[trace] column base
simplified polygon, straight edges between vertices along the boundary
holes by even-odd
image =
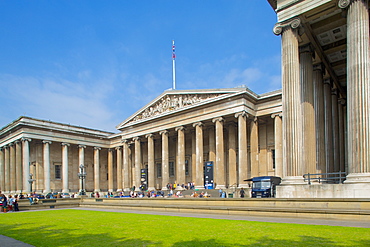
[[[198,190],[203,190],[206,188],[203,186],[195,186],[195,188],[193,189]]]
[[[217,185],[215,189],[226,189],[226,186],[224,185]]]
[[[51,190],[43,190],[43,193],[46,194],[51,192]]]
[[[69,193],[69,189],[64,189],[63,188],[62,193]]]
[[[148,190],[151,191],[155,191],[156,190],[155,187],[149,187]]]
[[[124,188],[124,190],[122,191],[126,192],[130,192],[132,190],[129,188]]]
[[[120,192],[124,190],[121,189],[117,189],[116,192]]]
[[[346,184],[351,184],[366,183],[370,183],[370,173],[351,173],[346,176],[346,180],[343,182]]]
[[[163,191],[167,191],[168,189],[166,186],[162,187],[161,191],[162,190]]]
[[[94,189],[94,192],[101,192],[101,190],[99,189]]]
[[[178,186],[178,188],[177,186],[175,190],[178,191],[182,191],[186,189],[180,186]]]
[[[248,185],[250,184],[239,184],[237,188],[239,189],[243,188],[243,189],[251,187]]]
[[[288,176],[283,178],[281,184],[279,185],[304,185],[308,183],[304,182],[304,178],[301,176]]]

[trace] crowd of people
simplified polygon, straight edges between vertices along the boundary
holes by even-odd
[[[18,204],[18,195],[13,195],[15,196],[10,195],[6,196],[6,195],[1,193],[1,190],[0,192],[0,200],[1,212],[5,213],[10,211],[12,212],[19,211]]]

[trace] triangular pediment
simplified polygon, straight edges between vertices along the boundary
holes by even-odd
[[[235,88],[231,89],[224,89],[202,90],[170,90],[166,91],[142,108],[119,125],[117,127],[118,131],[119,130],[127,126],[149,120],[176,112],[219,100],[220,100],[226,97],[245,92],[247,88]]]

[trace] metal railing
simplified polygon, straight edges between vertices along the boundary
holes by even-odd
[[[344,172],[338,171],[340,172],[329,173],[325,173],[309,174],[311,173],[305,174],[303,175],[305,183],[307,181],[309,185],[313,182],[324,183],[338,184],[343,183],[346,179],[346,172]]]

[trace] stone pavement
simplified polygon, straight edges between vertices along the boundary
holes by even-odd
[[[0,246],[3,247],[35,247],[32,245],[30,245],[20,241],[14,239],[3,235],[0,235]]]
[[[264,217],[250,216],[236,215],[214,214],[199,214],[191,213],[169,212],[159,211],[137,210],[126,210],[102,208],[87,208],[79,207],[73,209],[84,210],[102,211],[111,212],[133,213],[140,214],[146,214],[165,215],[169,216],[192,217],[201,218],[224,219],[234,220],[257,221],[263,222],[282,223],[290,223],[299,224],[316,225],[339,226],[349,227],[353,227],[370,228],[370,222],[358,221],[339,220],[321,219],[294,218],[272,217]]]

